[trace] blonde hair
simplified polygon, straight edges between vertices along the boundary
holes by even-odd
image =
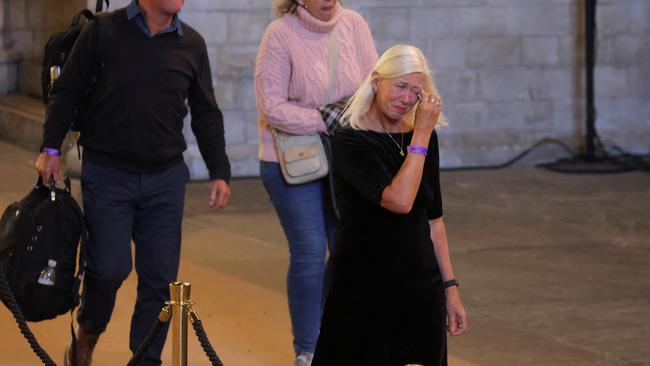
[[[288,13],[294,13],[299,5],[296,0],[274,0],[272,7],[274,11],[278,17]]]
[[[345,108],[342,118],[345,124],[357,129],[365,129],[363,125],[363,117],[369,110],[375,98],[375,93],[372,86],[373,80],[378,79],[390,79],[400,77],[408,74],[417,72],[422,73],[425,77],[423,88],[424,91],[430,94],[439,94],[426,58],[418,48],[410,45],[398,44],[385,51],[374,66],[372,71],[349,100]],[[405,122],[413,128],[414,125],[415,112],[417,108],[417,103],[411,109],[404,117]],[[447,125],[447,119],[441,112],[435,127]]]
[[[277,16],[279,17],[283,15],[291,13],[295,13],[298,6],[302,6],[295,0],[273,0],[272,8]],[[341,3],[341,0],[339,0],[336,2]]]

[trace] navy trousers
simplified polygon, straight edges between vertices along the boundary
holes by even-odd
[[[150,174],[135,174],[96,164],[84,160],[81,178],[84,211],[87,221],[90,236],[86,247],[86,271],[81,305],[78,316],[79,325],[89,334],[100,334],[107,328],[114,307],[117,291],[132,269],[132,252],[131,241],[134,241],[135,267],[138,278],[136,303],[131,322],[129,346],[134,353],[153,326],[160,311],[169,297],[168,284],[176,280],[179,265],[182,221],[185,190],[185,185],[189,179],[188,169],[183,161],[161,172]],[[166,327],[147,352],[141,365],[161,365],[160,357],[167,331]]]

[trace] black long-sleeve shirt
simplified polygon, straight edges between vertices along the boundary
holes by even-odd
[[[135,21],[128,19],[123,8],[112,13],[101,22],[93,21],[84,28],[53,88],[44,128],[43,147],[60,148],[85,92],[91,84],[94,76],[99,75],[89,96],[88,109],[81,114],[82,130],[79,142],[84,148],[85,158],[97,163],[136,173],[148,173],[160,171],[180,161],[186,145],[182,132],[184,116],[188,113],[186,99],[192,116],[191,126],[212,179],[230,179],[230,165],[226,154],[222,113],[215,102],[206,45],[200,34],[183,22],[183,33],[171,32],[148,37],[139,29]],[[99,27],[110,26],[110,35],[103,50],[98,49]]]

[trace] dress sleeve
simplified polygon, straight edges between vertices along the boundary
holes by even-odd
[[[439,149],[437,135],[435,129],[430,139],[429,150],[430,164],[428,164],[428,174],[430,175],[431,189],[433,193],[433,201],[427,211],[427,218],[431,220],[439,218],[443,216],[442,207],[442,200],[440,182]]]
[[[334,174],[355,190],[362,196],[375,204],[380,205],[382,194],[384,190],[392,181],[394,177],[387,168],[379,155],[382,150],[375,147],[372,141],[363,135],[358,131],[351,129],[340,130],[334,137],[333,144]]]

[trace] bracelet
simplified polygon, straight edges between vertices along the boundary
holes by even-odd
[[[59,149],[51,148],[47,148],[47,147],[42,149],[42,152],[48,155],[49,156],[59,156],[61,153]]]
[[[451,280],[443,282],[443,288],[446,289],[453,286],[459,287],[459,284],[457,280],[455,279],[451,279]]]
[[[422,155],[426,157],[428,153],[428,148],[420,145],[408,145],[407,147],[407,151],[410,153],[418,154]]]

